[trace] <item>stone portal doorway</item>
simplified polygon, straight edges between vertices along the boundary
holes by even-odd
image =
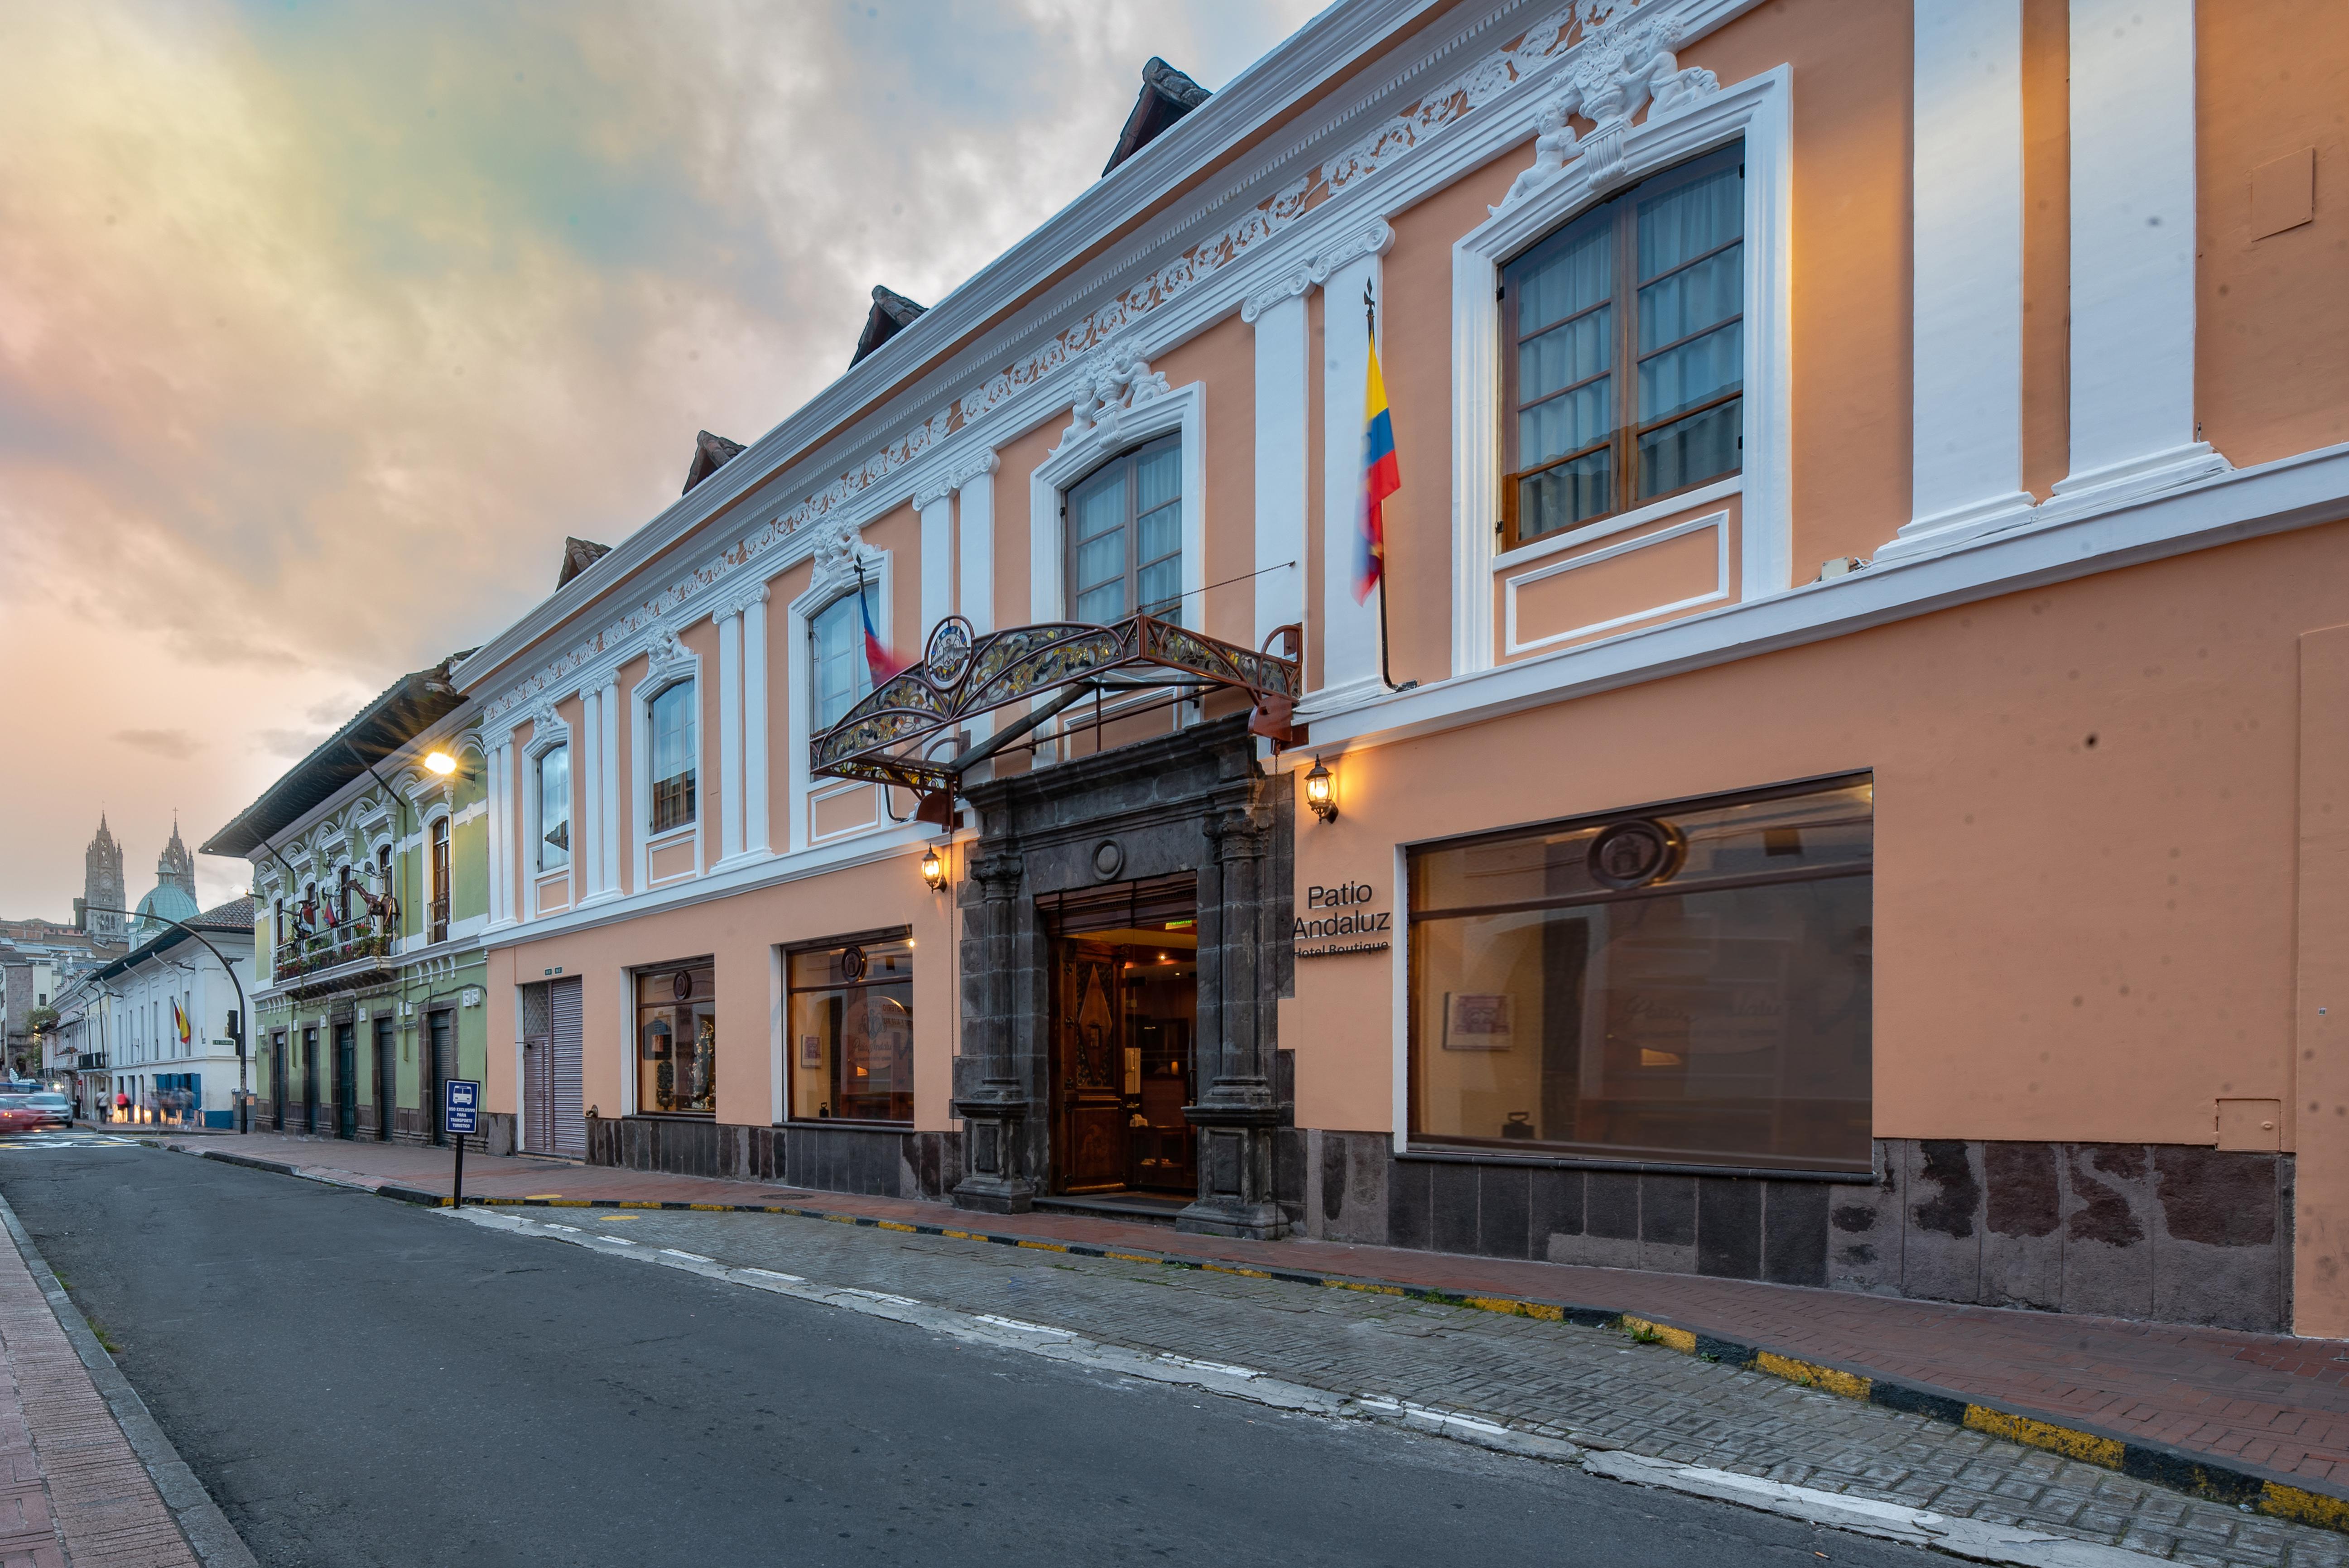
[[[1195,878],[1185,875],[1129,883],[1046,900],[1042,912],[1050,946],[1050,1192],[1065,1197],[1119,1195],[1178,1209],[1196,1195],[1196,1137],[1184,1109],[1196,1096],[1197,944]]]
[[[963,789],[981,820],[961,889],[964,1052],[956,1060],[955,1113],[963,1119],[963,1178],[952,1194],[957,1205],[997,1213],[1024,1212],[1036,1203],[1099,1206],[1123,1184],[1120,1204],[1155,1202],[1133,1184],[1145,1176],[1174,1199],[1178,1170],[1191,1198],[1167,1206],[1180,1230],[1271,1239],[1287,1233],[1303,1181],[1276,1190],[1276,1146],[1294,1140],[1277,1037],[1278,998],[1290,994],[1291,810],[1288,781],[1265,773],[1242,713],[1159,737]],[[1145,974],[1137,997],[1129,1001],[1124,980],[1144,966],[1170,971],[1163,983]],[[1186,1133],[1161,1125],[1180,1085]],[[1145,1064],[1155,1061],[1161,1084],[1154,1094]],[[1139,1163],[1174,1157],[1183,1167]]]

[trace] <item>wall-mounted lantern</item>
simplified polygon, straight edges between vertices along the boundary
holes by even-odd
[[[1339,814],[1335,795],[1335,774],[1317,757],[1314,766],[1305,776],[1305,793],[1309,804],[1322,822],[1333,821]]]
[[[919,865],[920,874],[926,884],[934,892],[943,887],[947,874],[944,861],[936,846],[932,845],[926,850]]]

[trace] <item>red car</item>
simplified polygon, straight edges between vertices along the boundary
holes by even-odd
[[[39,1130],[47,1123],[47,1119],[29,1104],[28,1097],[22,1095],[0,1095],[0,1134]]]

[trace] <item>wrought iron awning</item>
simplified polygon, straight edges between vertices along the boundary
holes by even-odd
[[[1216,687],[1246,690],[1255,702],[1250,728],[1284,745],[1294,742],[1291,716],[1302,694],[1301,629],[1291,624],[1276,630],[1263,650],[1252,651],[1147,614],[1138,614],[1112,624],[1045,623],[978,635],[962,617],[947,617],[932,632],[923,660],[884,682],[811,742],[812,776],[872,780],[922,794],[924,818],[945,821],[963,771],[1086,695]],[[980,744],[945,758],[931,756],[940,739],[955,738],[966,719],[1019,702],[1041,698],[1031,712]]]

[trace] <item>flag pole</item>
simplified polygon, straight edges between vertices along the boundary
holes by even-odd
[[[1390,692],[1400,692],[1416,686],[1415,681],[1398,686],[1392,677],[1389,653],[1386,536],[1382,530],[1381,541],[1380,569],[1377,591],[1379,601],[1379,640],[1381,681]],[[1374,354],[1376,345],[1376,325],[1375,304],[1371,285],[1366,281],[1363,300],[1365,309],[1367,339]]]

